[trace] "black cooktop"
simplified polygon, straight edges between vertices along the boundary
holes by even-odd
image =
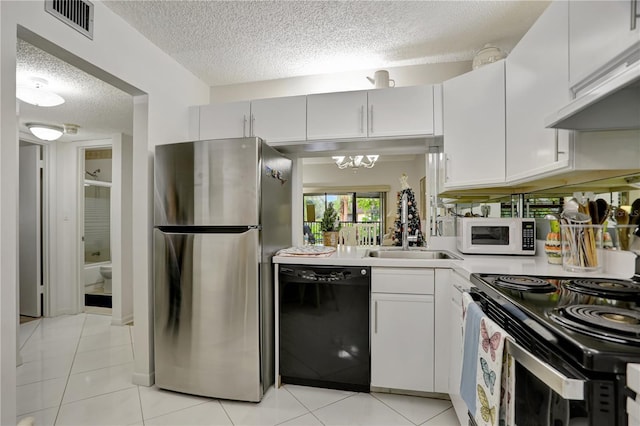
[[[503,328],[510,334],[523,334],[515,340],[536,340],[526,345],[533,350],[546,345],[546,350],[551,352],[555,350],[572,358],[580,367],[588,370],[608,372],[623,372],[627,362],[640,362],[640,283],[628,280],[581,277],[564,277],[480,274],[471,274],[471,280],[488,300],[494,302],[483,306],[483,310],[492,310]],[[518,326],[508,325],[509,321],[517,322]]]

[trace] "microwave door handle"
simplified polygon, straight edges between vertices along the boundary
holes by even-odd
[[[512,340],[508,338],[505,341],[505,349],[513,358],[545,384],[563,398],[569,400],[584,400],[584,392],[585,380],[569,378],[537,358],[521,346]]]

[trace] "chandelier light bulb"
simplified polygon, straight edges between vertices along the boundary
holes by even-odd
[[[372,168],[375,164],[379,157],[379,155],[357,155],[353,156],[336,156],[332,157],[336,164],[339,169],[352,168],[354,171],[361,167],[368,168]]]

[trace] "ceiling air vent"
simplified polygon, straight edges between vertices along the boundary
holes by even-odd
[[[93,27],[94,5],[88,1],[78,0],[45,0],[45,10],[63,22],[89,38],[93,40]]]

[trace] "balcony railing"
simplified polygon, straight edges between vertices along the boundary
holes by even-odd
[[[310,237],[309,238],[309,244],[323,244],[323,237],[321,229],[321,221],[304,221],[303,226],[306,234],[308,228]],[[344,226],[351,226],[357,223],[377,224],[379,227],[378,235],[382,235],[381,232],[381,222],[377,221],[357,222],[352,222],[340,222],[341,227]]]

